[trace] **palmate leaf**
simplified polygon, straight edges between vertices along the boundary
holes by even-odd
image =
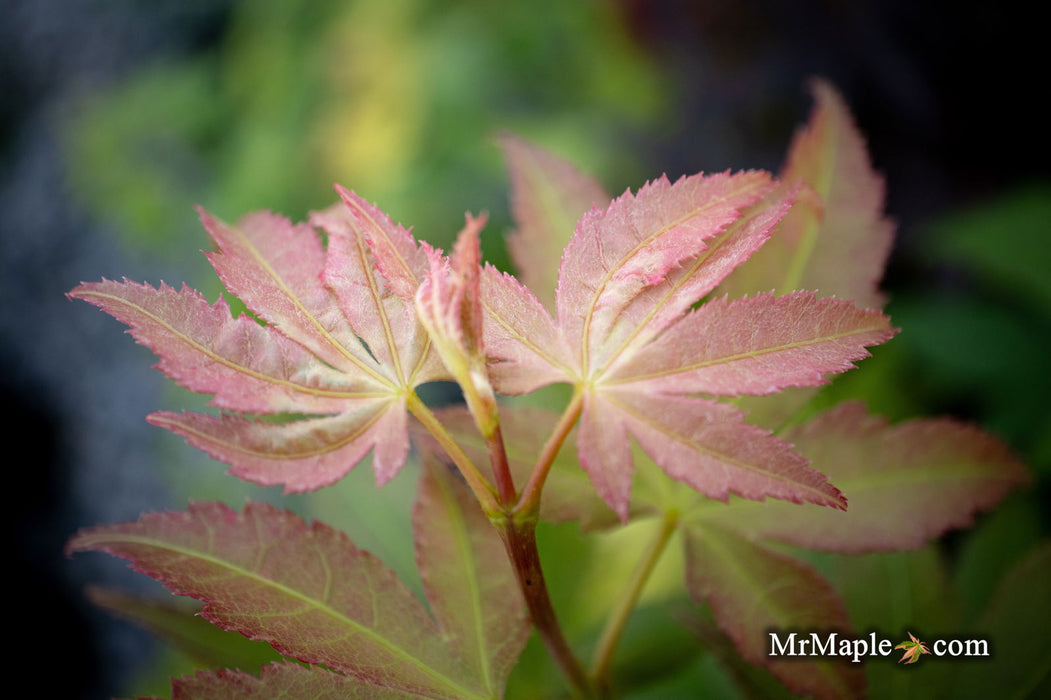
[[[709,243],[725,228],[742,217],[743,210],[758,202],[775,187],[767,173],[755,171],[735,174],[697,175],[679,180],[673,185],[665,177],[647,184],[636,194],[627,191],[604,210],[592,210],[581,219],[562,257],[556,301],[558,325],[579,355],[578,363],[582,378],[591,378],[602,371],[618,350],[610,341],[620,341],[620,337],[610,337],[619,314],[641,291],[675,279],[673,270],[690,267],[684,263],[710,250]],[[678,294],[649,304],[656,313],[669,305],[679,313],[714,287],[719,279],[709,280],[701,269],[704,285],[687,295]],[[738,264],[760,245],[768,231],[759,235],[750,250],[740,250]],[[674,312],[653,330],[655,334],[675,318]]]
[[[159,354],[159,368],[189,390],[213,394],[212,404],[225,410],[260,415],[289,413],[308,416],[291,422],[160,412],[148,419],[183,436],[187,441],[230,465],[232,474],[263,484],[283,484],[287,491],[308,491],[337,481],[371,451],[377,480],[382,484],[395,475],[405,462],[408,446],[406,396],[416,385],[449,377],[416,318],[412,298],[428,270],[428,260],[409,233],[354,194],[341,189],[344,203],[313,215],[310,224],[295,224],[271,213],[253,213],[231,227],[202,212],[202,221],[220,250],[208,256],[227,289],[241,299],[266,325],[245,316],[233,319],[223,299],[210,306],[195,290],[106,281],[82,284],[69,295],[90,302],[129,325],[135,338]]]
[[[669,474],[712,498],[724,499],[733,493],[760,500],[767,497],[844,507],[842,496],[782,441],[744,422],[740,410],[691,395],[701,392],[729,396],[770,393],[789,386],[820,385],[828,373],[841,372],[866,355],[865,346],[883,342],[894,333],[880,312],[858,310],[848,302],[799,293],[780,298],[766,295],[735,302],[715,300],[692,312],[690,308],[760,247],[790,207],[795,191],[780,187],[764,172],[685,177],[674,184],[662,178],[616,200],[605,210],[593,209],[582,218],[561,259],[555,321],[536,297],[516,280],[488,268],[483,275],[486,343],[494,385],[504,393],[521,393],[558,380],[575,385],[581,404],[578,456],[598,492],[622,519],[627,518],[633,469],[632,438]]]
[[[499,539],[464,486],[440,468],[431,467],[421,482],[414,522],[421,576],[433,616],[378,558],[356,548],[343,534],[317,522],[309,526],[295,515],[264,504],[249,504],[239,513],[219,504],[193,504],[187,512],[144,515],[139,521],[83,531],[70,542],[69,551],[99,550],[130,560],[132,567],[161,581],[173,592],[203,600],[202,615],[220,627],[268,642],[283,655],[327,668],[302,675],[280,666],[265,672],[261,680],[238,673],[205,674],[176,683],[177,697],[218,697],[221,691],[276,694],[287,687],[295,698],[335,692],[365,697],[501,698],[506,679],[530,631],[522,602]]]

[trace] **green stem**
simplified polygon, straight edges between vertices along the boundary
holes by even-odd
[[[584,698],[595,698],[596,693],[583,666],[567,642],[553,607],[543,574],[535,534],[542,488],[557,453],[581,412],[582,396],[578,389],[545,446],[523,494],[517,499],[499,423],[485,438],[497,485],[497,490],[483,476],[444,427],[414,392],[408,396],[407,406],[439,443],[457,466],[500,535],[524,597],[534,626],[548,651],[568,680],[575,694]]]
[[[647,548],[633,573],[628,585],[609,618],[594,653],[591,666],[591,677],[599,688],[607,689],[609,681],[608,675],[615,648],[622,635],[629,617],[634,608],[668,541],[677,528],[679,514],[674,509],[666,512],[656,535]]]
[[[428,407],[427,407],[414,392],[407,395],[406,402],[407,408],[427,429],[450,457],[461,473],[485,512],[491,517],[495,514],[503,513],[503,509],[498,501],[495,489],[481,473]]]
[[[583,402],[583,392],[578,386],[558,423],[546,442],[526,485],[523,489],[515,510],[516,513],[533,516],[539,512],[540,499],[544,484],[556,457],[569,433],[581,414]]]

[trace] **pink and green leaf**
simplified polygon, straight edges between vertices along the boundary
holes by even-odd
[[[640,353],[611,370],[605,383],[637,386],[639,391],[655,392],[700,393],[729,396],[770,394],[791,386],[811,386],[826,383],[825,375],[854,368],[853,362],[869,356],[864,346],[880,344],[895,334],[887,317],[877,311],[857,309],[852,303],[835,299],[818,299],[812,293],[798,292],[777,298],[770,293],[730,302],[725,298],[711,300],[676,323]]]
[[[844,497],[820,473],[808,467],[805,459],[793,451],[791,445],[744,421],[741,412],[729,405],[699,398],[653,395],[618,389],[611,389],[586,396],[577,443],[579,457],[601,496],[623,519],[627,518],[633,463],[629,432],[664,472],[710,498],[724,501],[732,494],[759,500],[769,497],[801,503],[808,502],[842,509],[846,505]]]
[[[281,660],[281,656],[265,642],[250,640],[239,634],[223,630],[209,623],[197,614],[199,607],[194,601],[172,596],[162,598],[141,596],[106,588],[91,587],[86,590],[88,599],[94,604],[119,617],[141,626],[202,667],[209,668],[236,668],[256,672],[265,664]]]
[[[568,380],[575,375],[577,363],[566,341],[548,312],[530,290],[515,278],[486,264],[481,277],[481,293],[485,317],[483,326],[491,379],[497,391],[511,395],[529,393],[544,385]]]
[[[1028,481],[1027,472],[1001,441],[978,428],[949,419],[919,419],[891,425],[881,417],[869,415],[861,404],[847,402],[783,434],[817,468],[829,476],[849,499],[850,507],[844,512],[808,507],[793,507],[783,504],[734,502],[727,507],[714,504],[697,511],[697,516],[755,537],[765,537],[800,546],[835,552],[854,553],[916,549],[949,530],[970,525],[976,513],[987,510]]]
[[[298,664],[284,663],[263,667],[259,677],[238,670],[198,671],[195,675],[172,680],[171,700],[270,700],[274,698],[284,698],[288,700],[343,700],[350,697],[359,700],[405,700],[419,698],[420,694],[365,683],[354,677],[341,675],[318,667],[306,667]]]
[[[220,250],[208,256],[222,280],[266,325],[244,315],[234,320],[224,300],[211,306],[194,290],[105,281],[76,287],[69,295],[92,303],[129,325],[136,339],[160,355],[160,368],[188,389],[214,395],[212,403],[220,409],[255,415],[286,414],[309,417],[297,422],[266,422],[225,415],[220,417],[162,412],[150,417],[151,422],[175,431],[212,456],[231,465],[231,473],[262,484],[284,484],[287,491],[305,491],[335,482],[371,451],[378,482],[385,483],[404,465],[408,449],[406,394],[421,383],[450,377],[418,320],[412,300],[427,269],[427,256],[407,231],[353,194],[341,189],[345,203],[314,214],[310,224],[294,224],[279,216],[259,211],[230,226],[201,211],[202,220]],[[327,249],[315,225],[324,231]]]
[[[917,661],[921,655],[931,653],[926,645],[910,632],[908,634],[910,639],[897,645],[893,648],[904,650],[903,656],[899,659],[899,663],[913,664]]]
[[[855,698],[864,694],[865,677],[862,667],[837,660],[773,659],[768,656],[770,650],[769,631],[818,630],[837,630],[848,635],[851,628],[846,609],[841,599],[826,579],[809,565],[722,528],[690,526],[684,529],[687,587],[694,600],[708,602],[718,624],[733,640],[739,652],[750,662],[767,668],[795,693],[822,698]]]
[[[788,185],[799,185],[801,189],[797,202],[769,242],[727,280],[721,290],[734,297],[775,289],[780,294],[799,289],[816,291],[822,295],[851,299],[860,307],[881,307],[884,300],[878,289],[893,240],[894,226],[883,216],[884,186],[883,178],[873,171],[864,141],[841,97],[829,84],[815,80],[812,86],[816,105],[806,126],[796,134],[780,178]]]
[[[717,234],[705,240],[701,251],[694,257],[669,271],[661,283],[644,289],[630,301],[610,328],[603,353],[612,365],[620,357],[632,354],[678,320],[743,262],[760,249],[789,209],[796,195],[793,189],[781,186],[773,189],[763,198],[741,211],[739,217]]]
[[[137,341],[153,350],[160,359],[157,368],[190,391],[213,394],[212,404],[222,409],[255,413],[328,413],[344,410],[347,406],[382,394],[382,387],[366,375],[338,372],[274,329],[261,325],[245,314],[233,319],[228,306],[222,298],[212,306],[197,291],[184,287],[180,292],[162,283],[159,289],[126,280],[122,283],[105,280],[98,283],[83,283],[68,294],[97,306],[127,325]]]
[[[705,241],[715,236],[741,216],[740,212],[766,195],[773,187],[769,176],[761,171],[736,174],[697,175],[671,183],[665,178],[646,184],[637,194],[626,192],[605,210],[592,210],[581,219],[562,259],[557,297],[558,322],[567,339],[581,349],[581,364],[587,376],[591,367],[603,367],[600,350],[614,321],[631,299],[646,288],[659,284],[675,269],[705,251]]]
[[[82,531],[69,542],[68,551],[103,551],[130,561],[133,568],[162,582],[174,593],[204,601],[201,615],[220,627],[269,643],[283,655],[354,677],[360,682],[409,694],[448,698],[491,697],[482,688],[464,685],[462,661],[444,644],[438,626],[413,594],[375,557],[354,547],[345,535],[320,523],[309,525],[291,513],[267,505],[251,503],[238,513],[221,504],[193,504],[187,512],[145,515],[139,521]]]
[[[363,373],[378,378],[379,371],[341,311],[335,295],[320,281],[325,263],[325,251],[320,237],[311,225],[293,224],[285,218],[268,212],[257,212],[244,217],[231,227],[201,210],[202,222],[220,249],[207,255],[226,288],[238,297],[259,317],[336,369],[353,374]]]
[[[822,384],[827,374],[844,371],[868,354],[864,347],[886,341],[893,333],[885,316],[875,311],[859,311],[850,303],[803,293],[777,299],[769,294],[741,301],[712,300],[691,313],[685,312],[761,246],[790,205],[794,192],[776,186],[764,172],[687,177],[673,184],[664,179],[649,184],[636,195],[627,193],[604,210],[591,210],[580,223],[563,256],[555,326],[530,292],[496,272],[485,276],[487,331],[497,349],[489,364],[502,390],[527,391],[554,381],[570,381],[584,394],[577,443],[579,458],[601,497],[623,518],[628,517],[634,462],[631,437],[669,474],[712,498],[723,499],[734,493],[760,500],[770,497],[844,507],[843,497],[784,443],[743,423],[739,411],[687,396],[700,393],[734,396],[772,393],[791,386]]]
[[[503,136],[499,141],[509,170],[511,189],[511,207],[517,229],[508,237],[507,245],[519,277],[550,312],[554,312],[558,270],[562,255],[579,219],[592,207],[606,207],[612,199],[597,181],[581,172],[572,164],[531,143],[513,136]]]
[[[445,377],[444,373],[434,376],[420,375],[426,369],[433,370],[434,360],[428,357],[430,346],[417,321],[413,308],[400,297],[392,293],[378,271],[364,234],[358,230],[359,223],[346,204],[341,203],[311,215],[311,222],[326,232],[328,244],[325,267],[322,276],[324,282],[338,300],[344,316],[355,332],[367,346],[371,354],[376,357],[390,381],[399,386],[410,386],[420,382]]]
[[[768,243],[732,274],[718,290],[733,298],[774,290],[781,295],[800,288],[853,301],[859,307],[881,307],[884,299],[878,288],[893,241],[894,226],[884,215],[884,182],[873,169],[863,139],[841,97],[827,84],[816,79],[811,85],[816,103],[807,124],[797,132],[781,174],[786,185],[798,187],[797,201]],[[817,392],[813,389],[791,389],[773,400],[743,399],[739,405],[755,417],[755,421],[775,426],[789,419]]]
[[[525,605],[499,536],[469,490],[441,462],[425,458],[425,466],[413,515],[417,562],[428,601],[446,642],[462,659],[474,687],[483,688],[491,697],[502,697],[507,678],[525,644],[531,630]]]
[[[149,422],[179,434],[190,444],[231,466],[230,472],[243,479],[265,485],[284,484],[286,492],[306,492],[336,482],[363,459],[374,447],[373,467],[379,483],[385,483],[394,476],[404,463],[408,453],[407,414],[403,403],[392,399],[375,399],[340,414],[300,420],[287,423],[271,423],[228,414],[217,417],[197,413],[161,411],[148,416]]]
[[[376,266],[392,293],[411,304],[420,285],[428,274],[429,268],[428,258],[410,231],[394,223],[388,215],[356,194],[336,184],[336,189],[355,223],[354,228],[366,241],[372,253]]]

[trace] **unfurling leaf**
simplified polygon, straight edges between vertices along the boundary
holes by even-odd
[[[425,382],[449,377],[415,315],[412,299],[429,270],[428,260],[409,233],[355,195],[341,189],[344,203],[313,215],[311,224],[295,224],[268,212],[248,215],[236,227],[227,225],[202,212],[202,221],[220,249],[208,256],[225,285],[268,325],[264,326],[245,316],[233,319],[223,299],[211,306],[195,291],[107,281],[79,285],[69,296],[90,302],[129,325],[135,338],[158,354],[162,371],[190,390],[215,395],[211,402],[222,410],[261,415],[289,413],[308,417],[290,422],[163,412],[150,415],[150,421],[182,435],[188,442],[231,465],[231,473],[262,484],[283,484],[287,491],[308,491],[337,481],[371,451],[377,480],[382,484],[395,475],[405,462],[408,447],[406,392]],[[315,226],[325,232],[326,248]]]
[[[634,463],[632,437],[665,472],[711,498],[725,499],[732,493],[759,500],[768,497],[844,508],[843,496],[780,439],[745,423],[739,409],[693,396],[699,393],[733,396],[770,393],[789,387],[823,384],[826,374],[843,371],[868,354],[863,348],[886,341],[894,332],[880,312],[858,310],[849,302],[797,293],[778,298],[768,294],[733,302],[716,299],[691,312],[691,308],[763,244],[790,207],[795,191],[778,186],[765,172],[686,177],[673,184],[664,178],[615,200],[606,210],[593,209],[582,218],[561,260],[555,322],[534,295],[510,278],[486,269],[482,289],[490,370],[497,389],[512,394],[560,381],[574,384],[582,406],[577,442],[579,459],[600,495],[623,520],[627,517]]]
[[[491,437],[498,425],[496,399],[488,376],[482,327],[483,319],[480,290],[480,245],[478,234],[485,223],[485,217],[475,219],[468,215],[466,225],[457,238],[451,259],[442,258],[441,252],[423,244],[430,262],[430,273],[417,292],[415,299],[417,315],[430,336],[439,355],[450,373],[460,385],[469,408],[483,434]]]
[[[312,676],[307,687],[364,688],[364,697],[425,696],[447,698],[489,698],[501,696],[506,676],[520,652],[528,629],[519,595],[504,559],[488,559],[502,544],[461,484],[434,472],[424,480],[417,512],[416,532],[421,574],[435,617],[376,557],[356,548],[343,534],[319,523],[308,525],[291,513],[263,504],[250,503],[239,513],[219,504],[194,504],[187,512],[146,515],[136,522],[85,530],[70,541],[69,551],[99,550],[130,560],[132,567],[164,583],[173,592],[203,601],[202,616],[222,628],[269,643],[282,654],[309,664],[321,664],[339,677]],[[239,674],[199,677],[206,687],[219,688],[236,678],[253,685]],[[291,672],[271,670],[269,676],[275,693]]]

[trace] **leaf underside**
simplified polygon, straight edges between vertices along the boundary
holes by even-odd
[[[486,652],[490,672],[478,674],[479,643],[477,634],[468,639],[459,620],[436,621],[408,589],[376,557],[354,547],[345,535],[319,523],[309,525],[290,513],[266,504],[251,503],[238,513],[221,504],[200,503],[185,512],[144,515],[139,521],[83,531],[70,542],[68,551],[100,550],[129,560],[132,567],[164,583],[174,593],[203,600],[202,616],[220,627],[271,643],[282,655],[325,667],[361,685],[395,692],[378,697],[409,695],[450,698],[494,697],[501,694],[506,671],[520,647],[521,629],[513,625],[506,645]],[[424,584],[437,598],[436,615],[444,614],[441,602],[454,596],[446,583],[431,581],[429,569],[423,569]],[[495,627],[491,611],[468,624],[488,638],[508,627]],[[495,534],[482,531],[472,546],[492,549]],[[475,563],[471,587],[478,587],[485,579]],[[461,501],[457,496],[446,509],[458,509]]]
[[[769,643],[765,630],[835,630],[850,635],[849,617],[842,600],[825,578],[809,565],[756,544],[725,530],[687,527],[685,531],[687,589],[696,600],[709,602],[718,625],[733,639],[738,650],[750,662],[768,668],[793,692],[821,698],[853,698],[863,695],[865,682],[863,668],[836,660],[772,659],[768,656]]]
[[[843,496],[780,439],[747,424],[740,410],[695,396],[699,394],[730,396],[773,393],[788,387],[820,385],[868,355],[864,347],[883,342],[894,334],[884,314],[801,291],[780,297],[768,293],[741,300],[714,299],[692,311],[693,305],[764,244],[793,203],[794,191],[780,187],[764,172],[745,172],[653,181],[634,194],[629,191],[604,209],[593,209],[582,218],[561,259],[555,319],[531,292],[506,275],[487,269],[482,286],[486,341],[494,384],[502,392],[523,393],[552,382],[569,382],[581,395],[582,409],[576,443],[579,459],[597,491],[622,520],[627,519],[635,464],[633,440],[669,475],[711,498],[724,499],[734,494],[754,499],[775,498],[844,508]]]
[[[412,300],[428,269],[427,259],[412,236],[372,205],[341,188],[342,203],[313,214],[309,223],[296,224],[265,211],[249,215],[231,227],[202,211],[201,219],[219,249],[207,256],[227,289],[241,299],[264,325],[245,315],[234,319],[222,298],[212,306],[193,290],[106,281],[81,284],[69,296],[89,301],[128,325],[133,336],[160,356],[159,368],[189,390],[213,395],[212,404],[224,411],[251,414],[253,418],[160,412],[150,422],[175,431],[195,446],[230,465],[232,474],[264,485],[283,484],[287,491],[309,491],[335,482],[370,453],[378,483],[389,481],[405,463],[408,447],[406,394],[422,383],[449,378],[426,333],[417,320]],[[307,416],[300,420],[267,421],[257,416]]]

